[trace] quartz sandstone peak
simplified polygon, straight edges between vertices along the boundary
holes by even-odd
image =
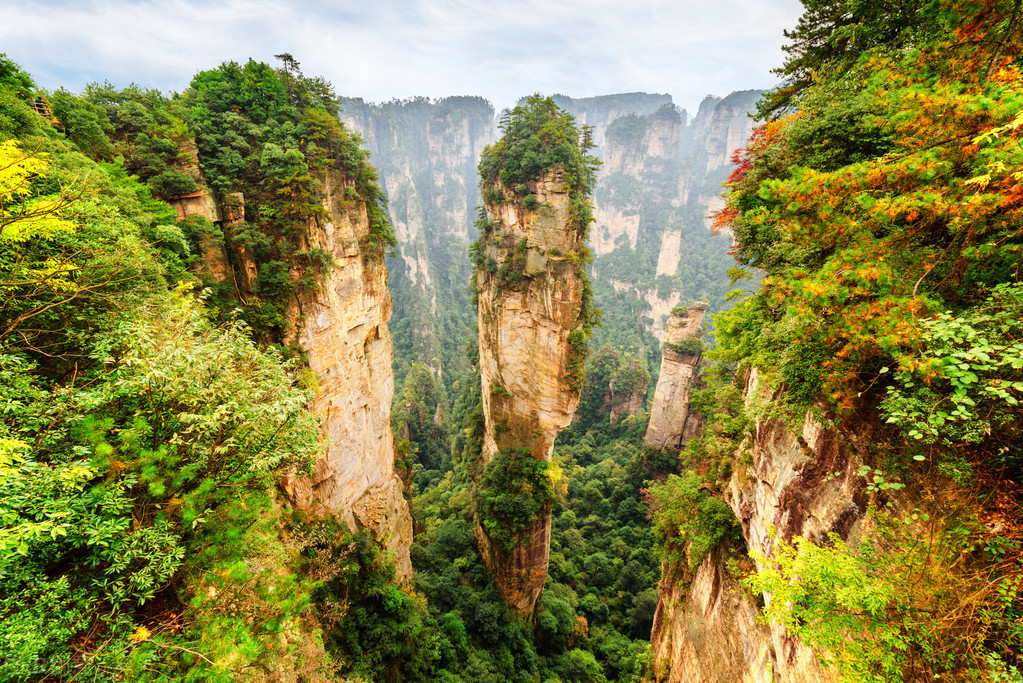
[[[323,177],[322,204],[327,213],[325,219],[311,219],[297,249],[329,251],[336,265],[325,274],[315,288],[294,296],[284,314],[294,330],[286,342],[298,345],[306,355],[310,371],[316,376],[317,392],[307,408],[321,419],[321,429],[327,447],[309,479],[288,478],[282,485],[299,507],[321,507],[342,519],[353,530],[366,530],[393,555],[399,581],[411,580],[410,548],[412,539],[411,513],[403,494],[404,486],[394,470],[395,455],[389,417],[394,385],[392,366],[393,350],[387,325],[392,310],[384,259],[367,256],[369,221],[365,202],[344,201],[345,187],[352,184],[341,174],[332,171]],[[204,246],[204,263],[200,266],[218,278],[232,283],[241,302],[254,295],[257,270],[253,257],[230,239],[232,228],[244,219],[245,199],[239,192],[228,195],[218,207],[205,185],[198,194],[171,202],[181,215],[197,214],[223,223],[227,244]],[[293,283],[302,278],[301,268],[293,267],[290,274]]]
[[[703,417],[698,413],[691,413],[689,405],[692,391],[699,382],[699,368],[702,358],[703,319],[708,305],[698,301],[685,311],[674,309],[666,325],[666,339],[663,345],[662,363],[651,409],[651,414],[644,440],[646,446],[659,450],[681,450],[690,439],[697,435],[703,424]]]
[[[329,173],[324,181],[323,202],[330,218],[309,228],[303,249],[323,249],[331,253],[336,265],[323,278],[316,290],[300,295],[288,313],[296,328],[296,340],[307,356],[309,368],[316,375],[318,391],[309,409],[322,418],[322,429],[330,445],[309,479],[294,482],[294,495],[299,506],[321,505],[341,517],[353,530],[369,530],[377,542],[392,551],[400,581],[411,580],[410,548],[412,540],[411,514],[403,493],[404,485],[394,470],[395,454],[390,419],[390,407],[394,389],[392,341],[387,325],[392,311],[387,272],[382,258],[367,257],[367,240],[370,228],[365,204],[345,202],[345,179]]]
[[[530,209],[508,189],[495,185],[503,200],[488,202],[486,208],[491,220],[489,233],[481,237],[481,256],[496,266],[477,270],[479,345],[485,431],[482,458],[484,468],[498,453],[525,450],[538,461],[551,461],[555,437],[570,422],[579,402],[582,365],[581,352],[571,343],[570,334],[583,335],[585,278],[581,262],[586,229],[577,225],[562,169],[552,168],[528,188],[538,202]],[[546,580],[550,542],[550,510],[549,503],[529,525],[517,533],[514,546],[508,554],[493,543],[478,520],[475,530],[485,559],[507,604],[520,613],[532,615]]]

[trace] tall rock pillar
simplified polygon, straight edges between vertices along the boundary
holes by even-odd
[[[697,302],[684,311],[674,309],[667,323],[666,339],[663,345],[662,362],[651,410],[651,414],[644,440],[646,446],[659,450],[681,450],[687,441],[697,435],[704,422],[701,415],[689,412],[690,397],[695,384],[699,380],[698,367],[702,359],[702,337],[704,332],[702,323],[707,307],[705,303]]]
[[[559,108],[552,99],[533,96],[501,117],[502,138],[484,150],[479,165],[485,207],[477,222],[481,237],[472,247],[477,301],[484,436],[478,459],[473,461],[475,530],[481,552],[501,594],[512,609],[532,619],[547,576],[551,528],[551,506],[559,469],[551,463],[556,435],[570,423],[579,402],[590,323],[590,288],[585,269],[588,252],[585,242],[593,211],[589,199],[600,161],[585,153],[593,147],[590,129],[576,127],[574,118]]]
[[[315,290],[298,296],[287,316],[294,321],[296,341],[306,355],[311,372],[315,374],[318,390],[308,409],[322,418],[322,430],[329,445],[310,478],[288,483],[300,508],[318,504],[342,518],[352,530],[368,530],[378,542],[392,552],[399,581],[411,579],[412,520],[401,481],[394,469],[395,456],[390,418],[390,406],[394,389],[392,340],[387,326],[392,310],[387,274],[382,254],[376,254],[369,243],[370,226],[366,204],[345,201],[345,179],[341,174],[327,173],[323,185],[323,203],[328,219],[311,223],[300,248],[307,250],[320,249],[330,252],[336,266],[328,270]],[[295,267],[291,277],[296,280],[303,272]]]
[[[569,424],[578,405],[585,349],[584,302],[585,275],[582,266],[585,232],[572,217],[572,202],[560,168],[546,170],[541,179],[530,184],[530,207],[498,184],[488,189],[486,210],[490,218],[480,242],[482,266],[477,268],[478,322],[485,433],[478,490],[480,502],[476,530],[484,557],[506,602],[519,613],[532,614],[546,579],[550,541],[550,500],[532,496],[533,513],[523,519],[487,518],[487,511],[499,512],[504,506],[494,497],[508,492],[487,489],[488,482],[512,480],[513,494],[527,500],[537,487],[529,479],[528,468],[514,461],[525,457],[544,464],[552,459],[555,436]],[[508,477],[483,477],[497,467],[511,468],[517,473]],[[551,481],[539,481],[540,486],[553,486]]]

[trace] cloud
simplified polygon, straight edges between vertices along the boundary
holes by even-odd
[[[91,81],[132,82],[170,92],[185,89],[193,74],[227,60],[244,61],[249,58],[272,62],[274,53],[291,52],[309,74],[326,76],[340,93],[378,101],[416,95],[480,94],[502,107],[531,92],[560,93],[578,97],[627,91],[670,92],[680,104],[692,109],[704,95],[772,85],[771,68],[781,64],[782,29],[793,26],[802,8],[798,0],[692,2],[675,0],[510,0],[349,0],[306,3],[262,0],[80,0],[74,1],[0,0],[5,20],[0,28],[0,48],[29,71],[43,87],[79,89]]]

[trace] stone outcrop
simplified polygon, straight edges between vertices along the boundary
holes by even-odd
[[[695,298],[718,300],[729,288],[725,268],[708,267],[704,255],[710,249],[719,254],[729,249],[729,236],[711,236],[704,218],[712,209],[728,172],[731,153],[744,145],[753,121],[745,113],[753,109],[759,92],[749,91],[705,99],[695,117],[678,108],[667,94],[627,93],[585,98],[553,97],[554,101],[581,124],[593,126],[594,153],[604,161],[594,195],[594,222],[589,228],[595,308],[613,308],[607,298],[612,280],[629,285],[627,296],[644,301],[642,325],[662,342],[665,316],[680,301]],[[454,97],[437,100],[418,98],[373,105],[355,97],[343,99],[341,119],[363,134],[389,199],[390,213],[398,240],[398,258],[388,260],[396,318],[410,323],[396,330],[400,346],[431,367],[439,380],[466,371],[461,356],[444,353],[439,334],[472,334],[464,324],[470,304],[461,285],[469,276],[466,255],[475,233],[472,227],[481,198],[475,182],[480,151],[498,135],[493,107],[480,97]]]
[[[570,423],[579,401],[583,355],[570,343],[569,335],[583,326],[584,273],[578,257],[584,246],[584,231],[576,226],[572,217],[570,197],[558,170],[551,170],[529,187],[540,206],[529,210],[510,192],[500,188],[506,201],[489,202],[486,207],[491,219],[491,231],[481,239],[483,258],[492,260],[493,268],[480,268],[477,275],[479,344],[485,432],[482,459],[484,466],[499,452],[526,449],[535,460],[551,460],[556,435]],[[475,529],[486,561],[510,607],[531,616],[546,579],[550,541],[550,506],[518,534],[510,556],[494,545],[479,522]]]
[[[692,574],[688,569],[663,563],[651,636],[652,654],[656,663],[655,680],[667,683],[716,683],[720,681],[733,681],[737,683],[775,683],[777,667],[774,644],[769,633],[757,620],[759,610],[752,595],[743,589],[725,564],[726,551],[718,547]]]
[[[746,546],[769,558],[780,540],[788,541],[797,535],[821,544],[832,531],[844,539],[854,540],[862,534],[867,504],[864,479],[858,474],[874,432],[870,422],[839,422],[827,429],[808,413],[799,428],[792,428],[779,418],[763,419],[755,425],[754,438],[742,446],[722,496],[738,517]],[[717,681],[721,680],[825,683],[837,680],[837,671],[823,668],[814,653],[777,624],[765,626],[752,622],[752,606],[757,597],[769,601],[771,596],[753,596],[743,592],[725,568],[720,549],[703,561],[693,578],[679,581],[679,567],[664,567],[652,637],[657,681]],[[748,375],[745,392],[747,402],[773,402],[779,396],[762,385],[755,369]]]
[[[322,428],[329,445],[310,479],[293,482],[293,490],[298,506],[321,505],[340,516],[353,529],[368,529],[379,543],[393,552],[399,580],[409,580],[412,572],[409,551],[412,539],[412,523],[408,505],[403,496],[403,484],[394,469],[395,454],[390,419],[390,406],[394,390],[392,341],[387,326],[392,310],[386,268],[381,257],[366,256],[369,222],[365,204],[344,202],[345,186],[343,177],[329,174],[324,180],[323,204],[329,213],[329,221],[310,227],[302,249],[324,249],[331,253],[336,264],[313,291],[299,295],[288,315],[295,323],[295,340],[307,356],[309,369],[315,374],[319,389],[309,408],[323,419]]]
[[[697,413],[691,413],[689,406],[691,394],[699,381],[699,366],[702,359],[703,318],[708,307],[706,303],[699,302],[692,305],[684,312],[674,308],[666,326],[666,337],[662,351],[662,362],[651,410],[650,418],[644,440],[645,446],[664,451],[680,451],[687,441],[697,435],[703,424],[703,418]]]
[[[343,99],[341,119],[363,135],[375,166],[379,169],[381,187],[388,196],[389,213],[398,243],[397,257],[387,259],[396,317],[407,323],[395,329],[398,345],[413,350],[414,359],[428,364],[439,381],[462,374],[467,369],[463,355],[446,353],[441,333],[461,339],[470,336],[471,305],[465,285],[470,276],[469,245],[475,238],[474,220],[481,201],[476,168],[483,148],[494,140],[496,129],[493,106],[480,97],[453,97],[436,100],[418,98],[374,105],[355,98]]]
[[[300,508],[320,506],[341,518],[353,530],[368,529],[380,544],[392,551],[400,581],[410,581],[412,570],[409,552],[412,539],[411,515],[403,493],[404,486],[394,470],[394,450],[390,419],[390,405],[394,389],[392,344],[387,324],[392,313],[387,272],[382,257],[368,257],[366,250],[369,222],[365,203],[344,201],[346,179],[337,173],[323,177],[322,203],[328,214],[325,220],[311,220],[299,249],[323,249],[330,252],[336,264],[312,291],[304,291],[292,299],[285,313],[294,328],[287,342],[301,346],[319,388],[308,409],[322,419],[322,431],[328,446],[309,480],[290,478],[282,484]],[[204,185],[199,195],[172,202],[181,215],[196,214],[216,219],[224,229],[227,244],[205,244],[203,269],[217,279],[233,282],[240,301],[253,296],[258,272],[253,257],[230,239],[232,227],[244,220],[245,197],[235,192],[211,209],[212,197]],[[296,266],[289,275],[297,283],[305,273]]]

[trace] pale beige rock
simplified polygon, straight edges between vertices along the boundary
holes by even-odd
[[[732,475],[725,488],[724,498],[739,519],[747,547],[770,558],[779,540],[790,541],[796,535],[821,543],[831,531],[848,540],[862,535],[867,505],[864,480],[858,473],[873,433],[869,422],[825,428],[808,412],[795,430],[776,417],[757,421],[754,440],[741,446]],[[742,680],[787,683],[831,683],[838,680],[837,670],[823,668],[814,652],[788,634],[778,623],[753,628],[748,617],[749,598],[724,579],[719,584],[700,578],[701,574],[721,574],[717,557],[712,555],[702,563],[696,578],[681,594],[662,579],[661,597],[652,638],[653,651],[660,661],[659,680],[682,681]],[[779,393],[764,387],[755,368],[747,377],[745,393],[748,405],[777,401]],[[743,652],[744,661],[715,659],[713,651]],[[714,618],[715,601],[735,607],[720,610]],[[680,572],[675,567],[665,567],[664,578]]]
[[[752,595],[743,589],[725,566],[725,551],[719,547],[701,563],[693,576],[687,569],[662,563],[662,577],[658,589],[658,604],[654,617],[651,640],[655,679],[658,683],[717,683],[722,680],[745,683],[775,683],[778,669],[773,642],[767,629],[757,622],[758,609]]]
[[[734,152],[745,146],[754,126],[754,120],[747,115],[748,103],[729,98],[715,104],[710,121],[705,146],[708,157],[707,170],[711,171],[728,165]]]
[[[183,220],[186,216],[195,215],[202,216],[212,223],[221,221],[219,208],[211,193],[204,188],[195,193],[166,199],[167,203],[174,208],[177,214],[178,220]]]
[[[702,417],[697,413],[690,414],[689,405],[691,394],[699,379],[698,367],[702,359],[702,351],[680,353],[668,345],[700,339],[703,335],[702,322],[708,305],[699,301],[683,312],[672,313],[666,325],[666,339],[662,351],[662,361],[644,441],[645,446],[664,451],[680,451],[687,441],[695,436],[704,423]]]
[[[409,551],[412,539],[411,515],[403,493],[403,484],[395,472],[393,440],[389,417],[394,385],[392,369],[393,349],[387,323],[391,315],[391,299],[387,284],[387,272],[381,258],[366,258],[363,245],[369,230],[365,204],[340,201],[344,190],[342,178],[331,175],[324,179],[324,205],[330,213],[330,222],[310,226],[303,249],[323,248],[331,253],[337,265],[315,291],[300,296],[294,312],[295,339],[307,355],[309,368],[316,375],[319,391],[308,408],[322,419],[322,431],[329,445],[310,479],[291,483],[299,507],[320,505],[340,516],[353,529],[369,529],[377,541],[393,552],[400,580],[410,580],[412,571]]]
[[[590,247],[595,258],[612,252],[624,237],[630,249],[635,250],[637,244],[640,221],[640,215],[632,210],[613,206],[609,207],[595,206],[593,211],[595,220],[590,231]]]
[[[681,257],[681,231],[677,230],[668,230],[663,233],[661,249],[659,253],[656,274],[658,276],[665,275],[670,277],[674,275],[678,267]]]
[[[499,288],[497,276],[481,269],[477,277],[480,361],[485,427],[483,462],[487,463],[500,451],[525,448],[538,460],[551,460],[556,434],[570,423],[580,397],[568,373],[570,355],[569,334],[583,325],[581,317],[583,282],[577,264],[569,260],[583,248],[583,232],[571,224],[569,195],[562,182],[560,171],[550,171],[530,189],[541,205],[536,210],[527,210],[516,200],[486,206],[492,218],[500,221],[499,234],[487,253],[500,265],[514,256],[521,241],[526,240],[525,270],[529,274],[520,289]],[[546,580],[550,538],[550,510],[544,511],[533,525],[519,533],[511,558],[492,546],[479,523],[476,530],[484,557],[510,607],[531,616]]]

